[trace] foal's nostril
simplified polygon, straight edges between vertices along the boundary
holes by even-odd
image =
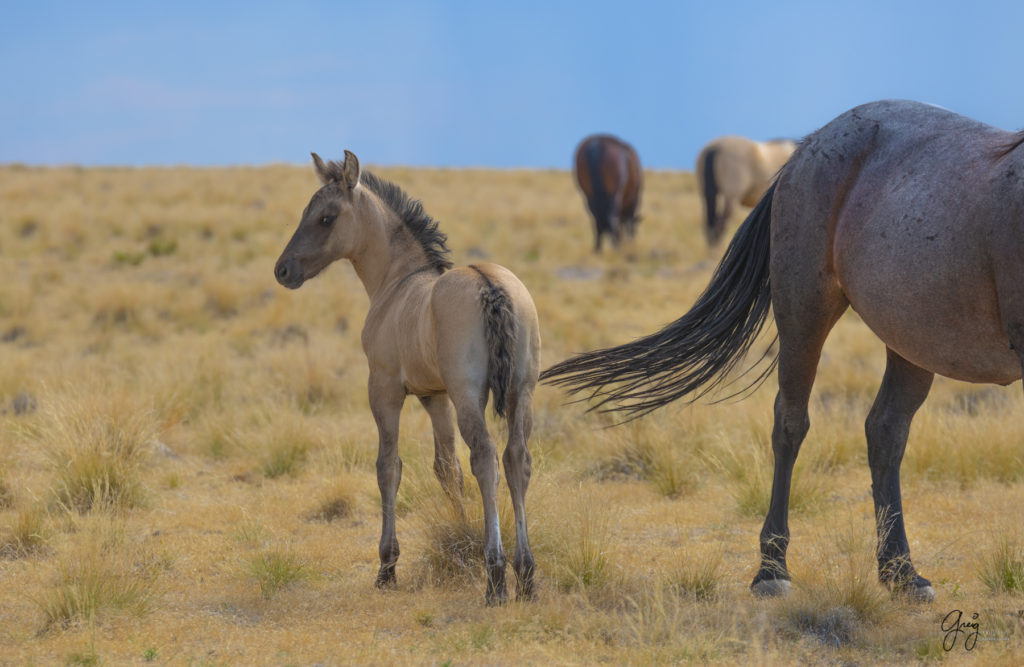
[[[287,278],[289,272],[286,263],[279,263],[275,268],[275,275],[278,280],[281,281]]]

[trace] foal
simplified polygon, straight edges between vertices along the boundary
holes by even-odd
[[[400,413],[406,396],[415,394],[431,417],[435,449],[434,470],[446,494],[461,506],[462,471],[454,449],[455,432],[450,408],[454,404],[458,427],[471,452],[471,467],[481,490],[485,522],[486,602],[492,604],[506,601],[505,564],[497,509],[498,463],[495,445],[486,428],[485,409],[490,393],[497,415],[507,418],[509,434],[503,460],[515,516],[516,544],[513,562],[519,598],[529,598],[533,591],[534,562],[527,535],[525,496],[531,473],[531,458],[526,444],[532,428],[531,402],[539,371],[540,341],[537,313],[529,292],[509,269],[488,263],[452,268],[445,236],[420,205],[396,185],[360,169],[356,156],[346,150],[344,162],[324,162],[313,152],[313,163],[322,185],[307,204],[298,227],[275,266],[278,283],[295,290],[337,259],[349,259],[370,297],[370,306],[362,333],[362,343],[369,365],[369,402],[379,433],[377,471],[383,514],[377,587],[394,587],[399,548],[395,530],[395,501],[403,467],[396,448]]]

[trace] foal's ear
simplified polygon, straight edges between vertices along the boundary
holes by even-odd
[[[320,181],[321,181],[322,185],[327,185],[332,180],[328,172],[327,166],[317,153],[313,152],[311,154],[316,172]]]
[[[344,150],[345,160],[342,169],[342,183],[350,190],[354,189],[359,180],[360,172],[360,168],[358,159],[351,151]]]

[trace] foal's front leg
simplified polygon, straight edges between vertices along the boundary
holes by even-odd
[[[376,466],[382,505],[382,529],[379,551],[381,565],[376,581],[376,586],[382,588],[396,586],[396,565],[399,555],[399,546],[395,529],[395,505],[397,492],[401,479],[402,463],[397,450],[397,442],[400,414],[405,395],[403,388],[371,375],[369,385],[369,401],[379,434],[378,456]]]

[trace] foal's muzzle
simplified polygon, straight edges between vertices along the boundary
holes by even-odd
[[[302,271],[297,262],[294,258],[280,258],[275,267],[274,273],[277,280],[280,284],[290,289],[296,289],[302,285],[304,281],[304,276]]]

